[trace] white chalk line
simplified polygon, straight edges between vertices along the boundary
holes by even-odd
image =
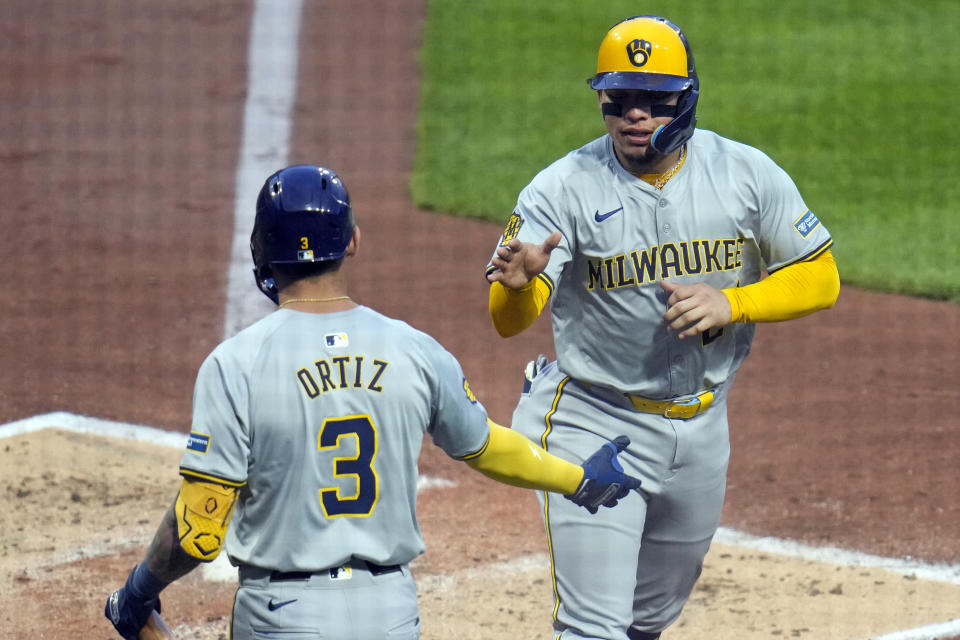
[[[224,325],[224,337],[228,337],[274,310],[275,306],[254,286],[250,241],[255,215],[256,198],[266,178],[287,164],[293,119],[292,113],[296,95],[301,6],[302,0],[257,0],[253,9],[248,56],[248,91],[245,103],[242,139],[235,180],[234,221],[233,241],[228,276]]]
[[[900,631],[873,637],[866,640],[937,640],[944,638],[960,635],[960,617],[949,621],[908,630]]]
[[[914,575],[918,578],[928,580],[953,584],[960,584],[960,565],[936,564],[924,563],[911,558],[890,558],[832,547],[814,547],[790,540],[768,537],[758,537],[721,526],[714,538],[715,543],[728,545],[783,556],[808,560],[828,564],[881,569],[906,575]]]
[[[84,416],[67,412],[52,412],[0,425],[0,438],[12,437],[50,428],[57,428],[71,432],[110,436],[123,439],[145,442],[173,448],[184,448],[187,441],[187,435],[138,424],[132,424]]]

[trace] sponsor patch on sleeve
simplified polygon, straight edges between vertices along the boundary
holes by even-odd
[[[208,451],[210,439],[210,435],[192,432],[189,435],[187,443],[187,449],[193,451],[204,454]]]
[[[504,246],[509,243],[512,239],[516,238],[523,223],[523,220],[518,213],[513,212],[510,217],[503,233],[500,245]]]
[[[809,210],[794,223],[795,228],[803,238],[807,238],[810,234],[820,223],[819,218],[811,211]]]
[[[349,344],[348,335],[344,333],[325,334],[325,342],[328,347],[347,347]]]

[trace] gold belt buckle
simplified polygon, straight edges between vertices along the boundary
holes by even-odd
[[[706,391],[690,399],[668,403],[663,415],[668,418],[677,419],[688,419],[692,418],[706,410],[711,406],[714,396],[713,391]]]

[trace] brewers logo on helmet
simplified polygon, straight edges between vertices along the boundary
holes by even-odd
[[[650,144],[661,153],[668,153],[678,148],[692,136],[696,123],[695,111],[699,95],[699,84],[692,53],[686,38],[678,27],[666,18],[646,15],[627,18],[612,27],[601,42],[598,54],[596,74],[587,81],[594,90],[618,89],[681,92],[674,120],[657,130]]]

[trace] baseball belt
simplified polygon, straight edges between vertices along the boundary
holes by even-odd
[[[352,558],[347,564],[316,571],[281,571],[266,569],[244,564],[238,565],[240,584],[260,580],[272,582],[295,581],[308,581],[315,576],[328,576],[332,581],[342,577],[345,571],[348,576],[351,571],[364,571],[375,577],[385,574],[403,571],[402,565],[379,565]]]
[[[707,410],[711,405],[714,399],[714,393],[711,389],[692,397],[669,400],[654,400],[630,394],[626,394],[636,410],[646,413],[661,415],[667,418],[688,420]]]
[[[623,393],[630,401],[637,411],[663,416],[670,419],[680,419],[685,420],[690,419],[706,411],[714,401],[716,388],[699,393],[694,396],[665,400],[655,400],[632,394]],[[582,386],[588,389],[592,387],[591,383],[580,381],[576,381]]]
[[[345,565],[314,571],[270,571],[270,581],[275,582],[280,581],[303,580],[308,580],[315,575],[322,574],[328,574],[334,577],[341,571],[345,569],[363,570],[366,569],[371,575],[378,576],[384,574],[402,571],[401,565],[379,565],[367,561],[356,559],[352,559]]]

